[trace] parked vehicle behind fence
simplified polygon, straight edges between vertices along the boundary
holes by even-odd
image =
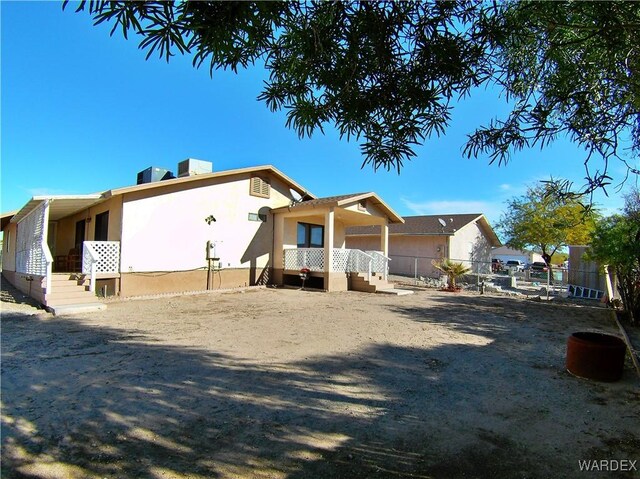
[[[535,263],[530,264],[528,268],[531,272],[547,272],[548,268],[545,262],[533,262]]]
[[[491,267],[492,273],[498,273],[504,271],[504,265],[503,261],[497,258],[493,258],[495,259],[492,259]]]
[[[507,260],[505,267],[508,269],[518,271],[524,271],[524,265],[521,261],[517,260],[509,260],[508,262]]]

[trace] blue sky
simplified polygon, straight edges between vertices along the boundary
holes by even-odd
[[[109,26],[94,27],[88,14],[74,14],[72,7],[63,12],[58,2],[0,2],[2,21],[1,211],[18,209],[35,194],[84,194],[135,184],[136,173],[152,165],[176,170],[177,163],[188,157],[212,161],[216,171],[271,163],[318,197],[375,190],[399,215],[483,212],[494,225],[503,211],[506,199],[524,193],[526,186],[550,177],[567,178],[581,185],[584,181],[583,151],[563,140],[546,149],[519,152],[507,166],[489,165],[486,158],[466,159],[461,155],[467,132],[506,111],[506,103],[491,91],[483,90],[454,109],[452,123],[445,137],[433,138],[417,150],[419,156],[404,165],[401,174],[361,167],[362,159],[357,142],[343,142],[331,127],[309,139],[299,140],[295,132],[285,127],[285,113],[272,113],[257,99],[267,73],[259,66],[235,74],[218,70],[211,79],[207,69],[194,70],[189,58],[176,58],[168,64],[156,58],[145,61],[145,53],[137,49],[137,40],[109,36]],[[598,193],[595,201],[609,211],[622,205],[620,194],[610,187],[608,198]],[[610,170],[616,181],[623,179],[624,169],[616,163]]]

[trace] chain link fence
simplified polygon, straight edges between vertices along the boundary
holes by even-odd
[[[498,269],[489,261],[476,261],[468,259],[450,258],[454,262],[459,262],[469,267],[469,273],[459,282],[469,288],[479,289],[480,285],[492,284],[504,288],[536,291],[546,294],[563,294],[574,297],[599,300],[606,294],[606,276],[597,266],[583,263],[577,268],[554,266],[549,272],[526,264],[519,267],[507,267],[503,265]],[[400,277],[402,281],[412,282],[417,285],[437,287],[443,286],[446,281],[446,275],[437,269],[432,263],[442,261],[443,257],[423,256],[390,255],[391,260],[389,269],[391,275]]]

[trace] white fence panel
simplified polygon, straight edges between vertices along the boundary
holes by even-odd
[[[307,268],[311,271],[321,272],[324,271],[324,250],[320,248],[298,248],[296,249],[288,249],[284,250],[284,268],[290,270],[299,270],[303,268]]]
[[[91,262],[96,261],[96,273],[120,273],[120,242],[116,241],[86,241],[83,243],[91,248],[83,248],[83,261],[82,270],[84,274],[91,274]],[[92,250],[97,256],[97,260],[93,259],[91,254]]]
[[[47,259],[47,255],[45,251],[46,244],[47,202],[45,200],[39,205],[23,219],[17,224],[16,249],[16,272],[27,274],[46,276],[48,270]]]

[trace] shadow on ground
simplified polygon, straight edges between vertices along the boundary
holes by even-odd
[[[137,331],[98,327],[68,318],[3,317],[2,352],[3,409],[2,426],[2,477],[283,477],[290,478],[323,477],[347,478],[386,477],[558,477],[549,458],[508,435],[511,428],[550,414],[537,395],[546,388],[570,388],[561,364],[561,347],[553,340],[547,351],[534,352],[534,365],[529,358],[537,343],[530,335],[556,333],[526,326],[527,317],[485,321],[477,319],[479,308],[490,308],[492,299],[479,299],[463,306],[446,299],[431,309],[395,307],[399,316],[426,323],[445,322],[453,333],[485,338],[474,346],[455,338],[434,348],[411,348],[390,344],[373,344],[356,354],[319,357],[288,364],[259,364],[211,351],[154,344]],[[503,360],[517,363],[506,377],[496,366]],[[488,403],[499,403],[497,418],[487,418]]]
[[[3,310],[9,305],[23,305],[38,309],[42,309],[42,305],[37,302],[27,295],[17,289],[7,281],[4,277],[0,277],[0,300]]]

